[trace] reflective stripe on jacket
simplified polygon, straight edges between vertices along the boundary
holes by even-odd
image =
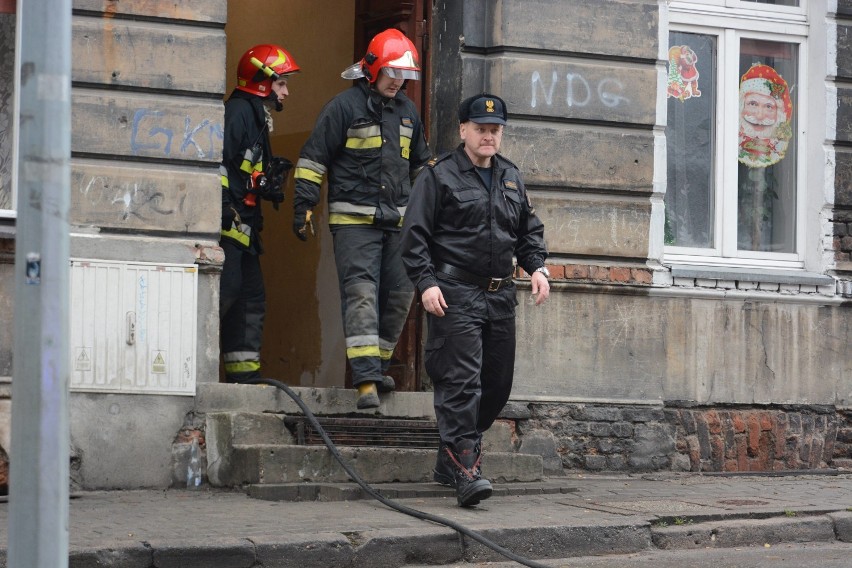
[[[389,100],[371,90],[366,80],[360,80],[357,84],[336,96],[324,107],[309,138],[303,147],[295,171],[296,184],[294,206],[297,211],[313,208],[319,202],[322,179],[328,175],[329,224],[334,225],[368,224],[389,228],[399,228],[410,195],[412,179],[430,157],[421,122],[413,103],[401,92]]]

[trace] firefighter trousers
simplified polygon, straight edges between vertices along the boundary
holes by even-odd
[[[492,293],[469,284],[451,281],[439,280],[439,286],[448,306],[443,317],[427,314],[428,335],[425,347],[425,368],[433,383],[435,413],[442,441],[453,448],[470,447],[480,443],[482,435],[494,422],[508,400],[512,389],[516,344],[515,321],[516,290],[513,284]]]
[[[380,382],[390,364],[390,360],[410,309],[413,296],[413,287],[405,272],[401,259],[400,233],[367,226],[352,225],[332,228],[336,266],[338,275],[344,332],[346,340],[346,354],[352,370],[353,386],[368,382]]]
[[[220,284],[220,341],[227,382],[241,382],[260,377],[260,353],[266,305],[265,300],[265,291],[259,256],[228,239],[223,238],[220,243],[225,255]]]

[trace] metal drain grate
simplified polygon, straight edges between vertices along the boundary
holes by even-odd
[[[432,421],[401,419],[343,418],[327,418],[316,418],[335,445],[346,446],[377,447],[397,447],[433,449],[438,447],[440,439],[436,423]],[[284,417],[284,422],[296,438],[299,445],[323,445],[322,439],[305,417]]]

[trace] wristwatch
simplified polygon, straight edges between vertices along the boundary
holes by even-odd
[[[543,266],[538,268],[533,272],[539,272],[543,274],[547,279],[550,279],[550,273],[546,266]]]

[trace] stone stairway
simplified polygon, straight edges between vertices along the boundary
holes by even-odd
[[[362,493],[335,459],[296,403],[284,392],[271,386],[216,384],[198,385],[195,413],[206,416],[206,475],[213,486],[246,488],[250,495],[273,500],[346,500],[360,497]],[[360,411],[355,408],[355,392],[351,390],[295,387],[295,391],[328,432],[343,457],[368,484],[396,484],[393,488],[384,487],[386,492],[415,496],[447,489],[430,482],[439,439],[435,425],[431,392],[403,392],[383,395],[380,408]],[[519,484],[518,491],[525,482],[541,481],[543,475],[542,456],[516,453],[508,426],[499,422],[486,435],[483,441],[483,472],[493,481],[504,484]],[[400,489],[399,484],[415,484],[406,489]]]

